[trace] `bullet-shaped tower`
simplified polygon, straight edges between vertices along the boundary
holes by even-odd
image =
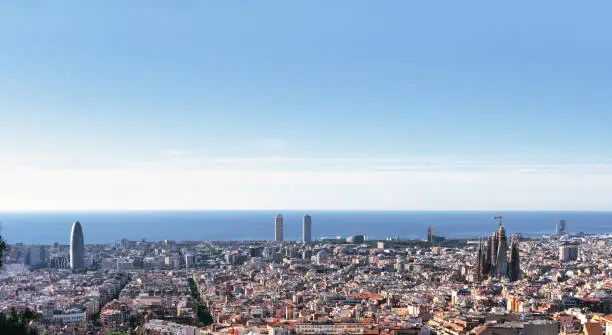
[[[79,221],[73,223],[71,232],[70,245],[70,265],[72,269],[81,269],[85,268],[85,254],[84,239],[82,227]]]

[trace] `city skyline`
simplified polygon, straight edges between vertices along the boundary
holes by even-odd
[[[72,248],[61,244],[43,245],[13,244],[5,257],[7,270],[0,277],[4,290],[0,291],[0,300],[4,312],[27,305],[35,322],[25,322],[30,328],[49,333],[64,332],[102,334],[111,330],[127,332],[140,327],[162,334],[186,333],[190,334],[225,333],[248,329],[256,333],[281,332],[287,334],[399,334],[448,333],[449,326],[457,334],[488,334],[496,332],[522,334],[591,334],[591,329],[610,331],[612,324],[612,296],[610,292],[610,234],[569,234],[560,236],[553,230],[550,235],[533,238],[512,237],[508,247],[506,230],[500,225],[491,238],[481,239],[478,245],[461,240],[443,239],[429,242],[409,239],[375,240],[317,240],[307,244],[297,240],[278,243],[271,241],[177,241],[168,239],[157,241],[123,239],[109,244],[87,244],[87,271],[71,271]],[[346,315],[342,319],[334,318],[339,313]],[[493,255],[497,255],[495,264],[490,262]],[[485,321],[494,317],[503,321]]]
[[[509,3],[478,0],[467,2],[354,1],[99,1],[65,0],[61,2],[0,1],[0,269],[0,334],[191,335],[217,334],[334,335],[612,335],[612,98],[612,2],[522,1]]]
[[[177,240],[274,240],[275,231],[274,216],[279,212],[265,211],[212,211],[208,212],[116,212],[26,213],[2,214],[3,227],[2,238],[13,243],[42,244],[71,243],[64,228],[67,222],[79,221],[84,231],[89,231],[87,243],[96,244],[111,243],[120,238],[151,241],[168,239]],[[331,211],[283,211],[282,229],[284,241],[304,241],[304,213],[308,212],[316,220],[316,229],[310,233],[312,240],[363,235],[370,239],[403,238],[428,239],[428,229],[433,229],[434,240],[439,237],[478,239],[495,227],[490,218],[500,213],[490,212],[442,212],[438,211],[424,212]],[[557,227],[560,217],[568,223],[563,234],[584,232],[610,234],[610,212],[507,212],[503,215],[508,217],[508,236],[518,233],[530,237],[552,234],[559,235]]]
[[[345,1],[328,4],[324,13],[317,3],[286,4],[277,0],[264,4],[150,3],[144,11],[140,5],[120,2],[87,4],[43,4],[40,12],[23,3],[3,4],[0,13],[0,40],[7,51],[0,55],[0,70],[7,79],[0,84],[0,211],[80,210],[315,209],[428,210],[610,210],[606,197],[612,190],[612,159],[608,92],[612,90],[612,25],[605,14],[612,5],[601,1],[597,9],[549,0],[529,4],[529,12],[517,6],[484,2],[435,4],[392,1],[385,4]]]

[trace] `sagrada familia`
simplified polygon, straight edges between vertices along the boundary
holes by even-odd
[[[506,278],[511,281],[519,280],[520,272],[519,241],[517,237],[512,237],[509,248],[505,229],[502,223],[502,217],[496,217],[499,221],[499,229],[490,237],[480,241],[477,252],[476,273],[477,280],[481,281],[490,277],[499,278]]]

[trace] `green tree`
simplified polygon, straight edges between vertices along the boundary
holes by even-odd
[[[202,300],[195,281],[192,277],[188,279],[191,291],[191,295],[195,302],[196,306],[196,310],[199,322],[199,326],[206,326],[215,323],[207,307]]]
[[[0,269],[3,265],[4,257],[4,251],[6,250],[7,246],[5,242],[0,235]]]
[[[36,335],[37,331],[29,326],[30,321],[34,320],[36,318],[36,314],[32,311],[28,309],[22,313],[18,313],[13,309],[8,316],[0,312],[0,334],[23,335]]]

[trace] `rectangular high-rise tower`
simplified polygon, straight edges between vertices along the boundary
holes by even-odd
[[[561,219],[557,226],[557,235],[560,236],[565,235],[566,233],[566,221]]]
[[[307,243],[312,241],[311,231],[312,229],[311,216],[306,214],[303,218],[303,243]]]
[[[281,214],[277,214],[275,218],[275,241],[278,242],[282,242],[283,240],[283,217]]]
[[[572,243],[565,243],[559,246],[559,260],[563,262],[575,261],[579,259],[580,253],[580,248],[578,244]]]

